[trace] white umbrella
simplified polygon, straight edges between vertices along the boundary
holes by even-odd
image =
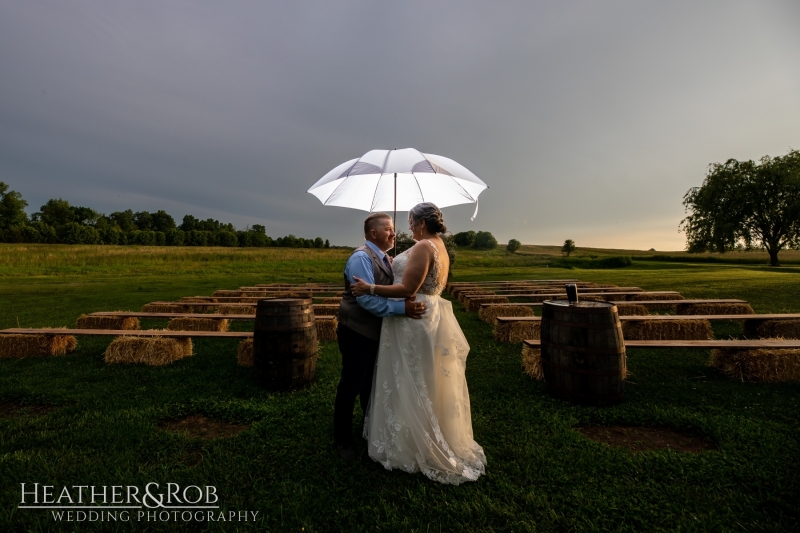
[[[472,220],[478,213],[478,195],[489,186],[463,166],[448,158],[432,154],[424,154],[413,148],[396,150],[371,150],[361,157],[346,162],[336,167],[315,183],[307,192],[313,194],[325,205],[352,208],[370,212],[394,210],[407,211],[420,202],[432,202],[440,208],[455,205],[476,202],[476,207]]]

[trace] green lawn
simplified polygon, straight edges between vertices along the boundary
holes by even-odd
[[[800,384],[765,385],[734,382],[707,368],[707,350],[628,350],[630,378],[624,403],[612,408],[577,407],[549,398],[542,384],[521,373],[520,346],[495,344],[490,327],[456,305],[458,318],[472,346],[467,367],[475,435],[488,457],[487,475],[475,483],[454,487],[438,485],[421,476],[387,471],[375,463],[342,464],[331,449],[332,409],[341,360],[335,342],[322,343],[315,384],[295,393],[268,393],[255,385],[251,371],[236,366],[236,340],[197,340],[194,356],[162,368],[104,365],[101,356],[110,339],[82,338],[75,354],[51,359],[0,360],[0,401],[58,406],[49,413],[0,418],[0,531],[175,530],[359,531],[796,531],[800,526]],[[146,302],[271,281],[339,281],[347,250],[318,250],[0,245],[0,327],[72,326],[81,312],[140,308]],[[757,312],[800,312],[800,268],[793,265],[776,269],[758,265],[639,261],[619,270],[553,269],[554,252],[528,250],[528,254],[511,256],[502,251],[460,251],[453,270],[455,281],[486,279],[575,278],[655,290],[674,289],[689,297],[746,298]],[[42,510],[19,509],[20,483],[57,485],[145,485],[149,482],[215,486],[223,511],[259,511],[256,523],[149,522],[57,523]],[[573,428],[599,424],[665,426],[711,439],[719,450],[695,454],[661,451],[634,453],[590,441]],[[157,428],[161,421],[195,413],[250,427],[234,438],[207,440],[168,433]],[[715,325],[718,336],[738,335],[737,325]]]

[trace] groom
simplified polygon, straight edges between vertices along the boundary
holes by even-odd
[[[391,266],[392,259],[385,252],[394,247],[395,233],[392,218],[384,213],[374,213],[367,217],[364,223],[365,244],[355,250],[346,263],[344,274],[345,288],[339,310],[337,332],[339,348],[342,355],[342,368],[335,401],[334,416],[334,436],[337,453],[343,460],[354,461],[357,457],[352,445],[352,419],[356,396],[360,396],[361,406],[365,416],[372,386],[374,368],[379,348],[380,331],[383,317],[398,315],[419,319],[425,313],[425,305],[414,301],[414,297],[403,301],[391,300],[375,295],[365,295],[355,298],[350,289],[354,275],[374,285],[390,285],[394,282]]]

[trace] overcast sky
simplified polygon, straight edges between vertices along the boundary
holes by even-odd
[[[336,244],[358,244],[364,212],[323,205],[305,190],[331,169],[372,149],[410,147],[455,159],[488,183],[476,221],[471,222],[472,204],[443,210],[451,231],[490,230],[503,242],[513,237],[530,244],[559,244],[569,237],[580,246],[673,250],[684,248],[682,196],[691,187],[701,184],[709,163],[781,155],[800,146],[800,1],[556,1],[344,2],[53,1],[3,0],[0,4],[0,179],[25,196],[31,213],[53,196],[108,213],[123,209],[168,211],[179,221],[185,213],[244,226],[264,223],[269,234],[327,238]]]

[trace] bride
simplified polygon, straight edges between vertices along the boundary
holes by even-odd
[[[449,269],[449,259],[440,234],[446,231],[441,212],[433,203],[420,203],[409,211],[410,229],[416,245],[397,256],[393,263],[394,285],[370,285],[356,277],[351,289],[354,295],[373,294],[391,298],[406,298],[416,294],[417,301],[424,301],[428,309],[422,319],[414,320],[400,315],[383,318],[378,356],[364,429],[370,457],[389,470],[398,469],[411,473],[420,471],[429,478],[439,482],[457,485],[465,481],[474,481],[485,472],[486,459],[482,447],[473,440],[469,396],[464,372],[469,346],[454,315],[451,302],[440,297]]]

